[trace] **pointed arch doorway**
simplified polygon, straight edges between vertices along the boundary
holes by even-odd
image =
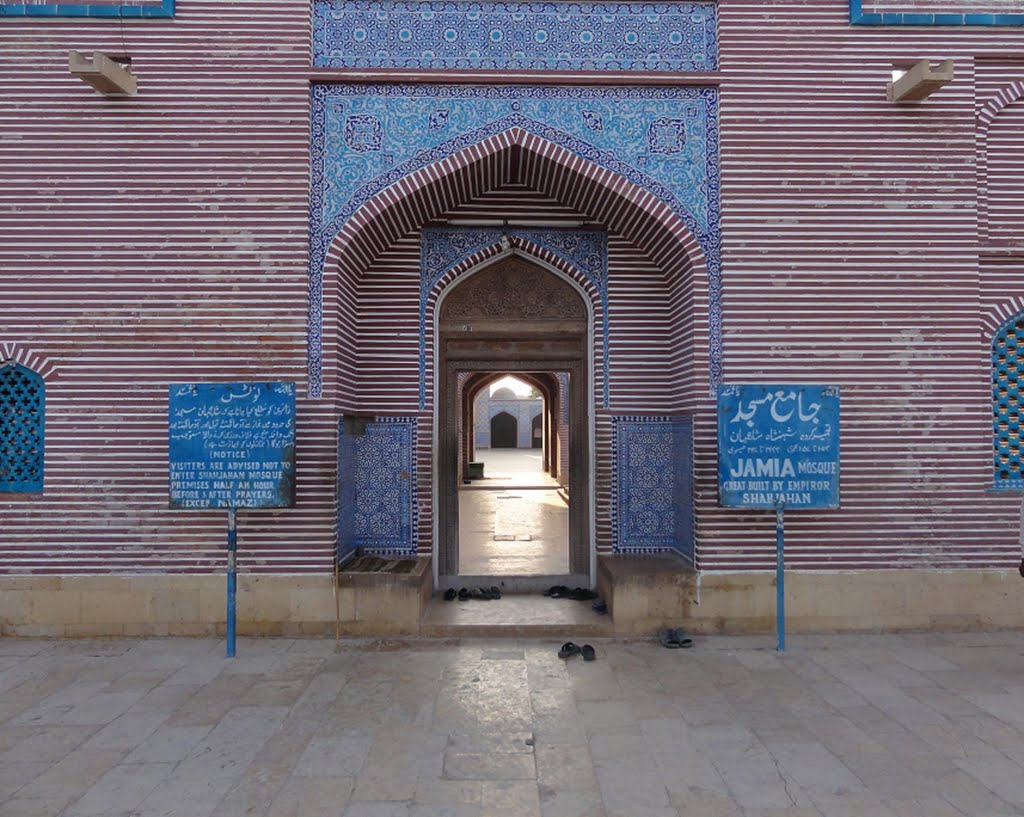
[[[592,561],[590,457],[592,309],[574,283],[537,262],[511,251],[462,276],[438,300],[436,336],[437,394],[437,545],[438,585],[444,587],[483,583],[498,584],[491,576],[468,575],[459,568],[459,491],[472,423],[464,413],[468,404],[462,386],[468,379],[495,372],[529,374],[559,385],[544,402],[549,445],[544,460],[552,462],[550,447],[561,437],[567,446],[568,540],[564,545],[568,573],[535,573],[500,577],[509,586],[526,591],[556,584],[591,585]]]

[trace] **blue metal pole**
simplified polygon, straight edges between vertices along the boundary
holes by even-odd
[[[777,651],[785,651],[785,608],[784,585],[784,505],[780,504],[776,506],[776,538],[777,560],[776,574],[777,596]]]
[[[237,543],[236,520],[236,510],[233,506],[228,511],[228,541],[227,590],[226,648],[226,656],[230,658],[235,657],[236,603],[236,555]]]

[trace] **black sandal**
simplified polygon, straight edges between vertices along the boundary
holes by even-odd
[[[565,642],[560,649],[558,655],[560,659],[568,659],[578,654],[581,652],[581,648],[572,642]]]

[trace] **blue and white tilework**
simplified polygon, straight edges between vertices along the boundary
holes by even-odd
[[[613,492],[611,514],[614,551],[624,553],[654,553],[674,550],[693,562],[692,420],[686,417],[630,417],[612,417]]]
[[[850,22],[856,25],[885,26],[1024,26],[1024,0],[850,0]]]
[[[94,0],[75,3],[57,2],[47,2],[47,0],[27,0],[27,2],[0,2],[0,16],[67,17],[115,18],[124,19],[149,18],[169,18],[174,16],[175,0]]]
[[[436,85],[348,85],[316,84],[312,87],[311,120],[310,311],[309,321],[310,391],[313,396],[321,394],[322,314],[322,274],[328,246],[346,220],[369,199],[403,177],[500,132],[518,126],[627,178],[667,204],[696,236],[706,256],[709,280],[712,387],[721,379],[721,311],[720,214],[717,88],[708,87],[604,87]]]
[[[412,554],[416,552],[415,453],[417,418],[377,418],[376,422],[368,423],[361,434],[348,434],[343,420],[339,424],[339,556],[355,551],[373,554]]]
[[[313,60],[317,67],[368,69],[527,70],[578,71],[711,71],[717,69],[716,3],[708,2],[617,3],[416,1],[352,2],[345,0],[315,0],[313,16]]]
[[[419,316],[420,408],[425,408],[426,382],[426,321],[427,303],[431,290],[448,271],[472,255],[500,243],[503,237],[527,241],[550,252],[582,274],[597,289],[602,309],[601,339],[603,346],[604,376],[604,405],[608,406],[608,366],[609,344],[607,271],[607,232],[551,228],[481,228],[427,228],[422,231],[421,242],[420,312]]]

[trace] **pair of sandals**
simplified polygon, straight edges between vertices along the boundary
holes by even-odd
[[[478,600],[496,600],[501,598],[501,594],[500,590],[496,585],[489,588],[479,588],[472,590],[465,588],[461,588],[458,592],[453,588],[449,588],[444,595],[444,601],[454,601],[457,597],[459,601]]]
[[[586,644],[579,646],[572,642],[566,642],[560,649],[558,654],[560,659],[567,660],[576,655],[582,655],[584,661],[594,661],[596,658],[596,653],[592,645]]]
[[[693,647],[693,641],[682,628],[667,628],[660,631],[658,637],[662,646],[670,649],[689,648]]]

